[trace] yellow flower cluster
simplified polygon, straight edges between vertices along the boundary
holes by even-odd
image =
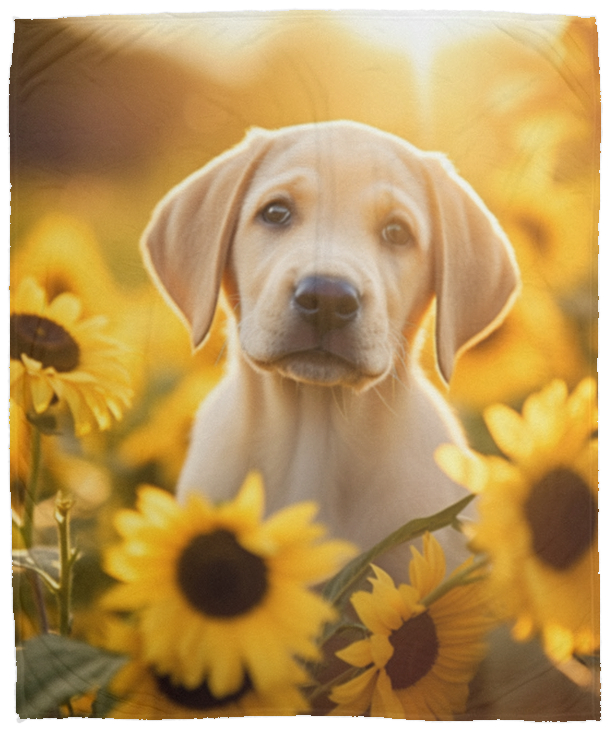
[[[77,296],[69,292],[61,293],[49,303],[44,289],[32,278],[28,277],[21,283],[12,302],[10,320],[11,396],[26,412],[36,416],[44,414],[55,401],[67,406],[73,418],[76,435],[88,434],[94,426],[104,429],[110,428],[112,417],[120,419],[131,402],[132,393],[129,374],[121,362],[125,349],[119,342],[105,334],[106,320],[101,316],[82,319],[82,303]]]
[[[557,662],[565,661],[574,653],[588,654],[597,650],[600,642],[600,590],[597,539],[598,506],[597,497],[597,414],[595,381],[589,378],[583,380],[570,396],[565,383],[557,380],[526,400],[521,415],[502,405],[491,406],[484,413],[486,423],[498,446],[507,458],[465,453],[452,446],[443,446],[437,453],[438,463],[455,481],[480,494],[479,520],[473,528],[473,545],[489,555],[493,566],[491,579],[502,615],[515,619],[514,636],[522,641],[540,632],[546,653]]]
[[[220,716],[261,713],[278,715],[302,713],[309,706],[298,688],[309,679],[296,658],[312,661],[321,658],[316,639],[324,624],[335,619],[335,610],[309,587],[332,574],[354,551],[345,541],[320,541],[324,528],[310,521],[317,508],[312,502],[293,505],[263,521],[263,487],[259,475],[252,473],[234,500],[215,506],[199,495],[191,495],[184,507],[163,490],[145,486],[139,491],[136,509],[119,512],[116,524],[124,542],[107,552],[106,571],[121,581],[105,598],[106,608],[135,612],[139,657],[118,682],[128,700],[117,709],[117,716],[143,713],[137,702],[155,686],[157,695],[169,704],[168,708],[158,707],[158,714],[178,711],[183,716]],[[133,679],[133,686],[125,685],[125,675]]]
[[[361,715],[367,712],[372,716],[426,720],[450,720],[465,709],[469,690],[468,685],[486,651],[484,636],[491,626],[485,583],[480,582],[456,586],[434,599],[445,578],[445,559],[442,548],[432,535],[424,534],[424,555],[411,546],[413,557],[409,567],[410,584],[395,585],[390,575],[374,566],[375,577],[371,580],[372,592],[359,591],[353,594],[351,603],[371,635],[336,653],[340,658],[355,667],[364,670],[358,676],[334,688],[330,699],[337,704],[332,713],[336,715]],[[453,577],[465,571],[470,561],[454,571]]]

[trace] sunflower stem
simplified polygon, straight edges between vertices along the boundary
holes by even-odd
[[[488,561],[488,557],[483,555],[473,560],[474,561],[462,570],[449,577],[446,581],[442,583],[430,593],[422,599],[421,604],[428,607],[443,596],[456,587],[482,580],[483,576],[472,576],[475,572],[485,567]]]
[[[40,469],[41,445],[41,432],[36,426],[32,426],[31,454],[31,463],[30,474],[26,490],[24,502],[24,514],[21,532],[24,544],[27,549],[31,548],[32,544],[34,521],[34,514],[38,481]]]
[[[366,636],[368,632],[366,626],[361,623],[352,621],[350,622],[341,620],[336,623],[331,623],[326,626],[318,641],[320,646],[327,642],[330,638],[343,632],[351,630],[357,630]]]
[[[28,550],[32,548],[33,541],[34,519],[37,491],[41,460],[41,442],[42,434],[36,425],[31,426],[31,460],[30,473],[25,493],[23,518],[21,521],[14,513],[13,518],[13,524],[19,531],[24,547]],[[41,577],[37,573],[32,574],[28,572],[34,596],[34,601],[38,611],[41,633],[47,634],[49,627],[41,581]]]
[[[57,592],[57,598],[59,613],[59,628],[60,634],[66,636],[70,634],[72,619],[71,615],[72,575],[73,565],[78,552],[70,547],[70,528],[69,513],[73,503],[72,499],[60,491],[56,499],[55,518],[58,528],[60,557],[59,578],[59,586]]]

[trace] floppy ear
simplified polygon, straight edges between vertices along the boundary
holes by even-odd
[[[141,248],[145,262],[159,288],[169,299],[190,327],[194,347],[199,346],[205,338],[213,320],[228,252],[238,219],[240,205],[258,162],[271,143],[272,133],[257,129],[251,131],[239,145],[216,158],[171,190],[155,209],[141,240]]]
[[[448,161],[440,156],[427,156],[425,164],[429,178],[432,203],[432,237],[435,262],[435,290],[437,302],[436,327],[437,362],[442,376],[448,382],[451,376],[456,358],[459,352],[486,336],[499,325],[514,301],[519,289],[519,272],[512,247],[496,220],[476,193],[454,170]]]

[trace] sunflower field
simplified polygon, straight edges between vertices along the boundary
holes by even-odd
[[[441,19],[431,15],[292,11],[283,13],[100,17],[16,21],[10,83],[11,166],[10,469],[18,717],[27,718],[99,717],[148,719],[301,715],[364,716],[427,720],[479,719],[599,719],[600,600],[598,553],[597,271],[599,194],[600,96],[596,22],[591,18],[458,13]],[[174,185],[240,140],[251,126],[267,128],[337,119],[352,119],[392,133],[423,149],[443,151],[495,215],[514,247],[523,282],[520,294],[503,325],[461,356],[448,388],[437,372],[433,340],[434,307],[428,316],[421,360],[428,376],[455,408],[473,449],[442,446],[435,457],[443,471],[470,494],[432,516],[397,518],[397,531],[368,552],[328,533],[316,519],[317,505],[306,501],[266,514],[263,478],[253,471],[232,500],[218,504],[195,494],[182,504],[173,497],[197,407],[221,380],[227,365],[226,314],[219,308],[205,346],[193,352],[187,330],[153,284],[143,263],[138,244],[155,205]],[[526,718],[511,693],[500,709],[489,704],[483,662],[499,632],[518,650],[536,647],[563,690],[566,707],[537,707]],[[453,570],[434,533],[448,525],[463,531],[474,556]],[[389,549],[410,541],[409,582],[398,583],[376,563]],[[460,515],[474,497],[477,519],[464,523]]]

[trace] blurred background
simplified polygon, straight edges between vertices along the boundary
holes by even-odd
[[[81,296],[87,314],[106,313],[116,336],[128,343],[135,390],[134,406],[114,429],[77,441],[66,436],[44,437],[43,495],[36,518],[40,543],[55,543],[52,496],[61,484],[75,495],[74,526],[82,557],[77,564],[75,634],[91,638],[96,597],[107,581],[99,565],[100,548],[113,539],[112,516],[117,507],[132,504],[136,486],[145,481],[172,490],[184,455],[195,408],[222,375],[225,347],[222,313],[204,349],[192,356],[187,331],[147,279],[137,245],[154,205],[174,184],[241,139],[248,128],[352,118],[398,135],[424,149],[443,151],[498,218],[515,247],[523,278],[523,292],[504,325],[459,360],[449,393],[475,448],[487,453],[495,449],[480,417],[484,406],[498,401],[519,408],[527,395],[558,376],[572,387],[587,374],[597,374],[597,255],[599,192],[600,100],[596,26],[593,19],[555,16],[447,14],[442,16],[360,12],[291,11],[170,16],[114,16],[57,20],[17,20],[10,80],[11,216],[11,288],[27,275],[36,275],[51,297],[68,290]],[[11,482],[13,503],[19,510],[29,470],[29,425],[11,404]],[[18,639],[34,632],[27,615],[28,594],[19,596]],[[422,356],[428,372],[441,389],[430,341]]]

